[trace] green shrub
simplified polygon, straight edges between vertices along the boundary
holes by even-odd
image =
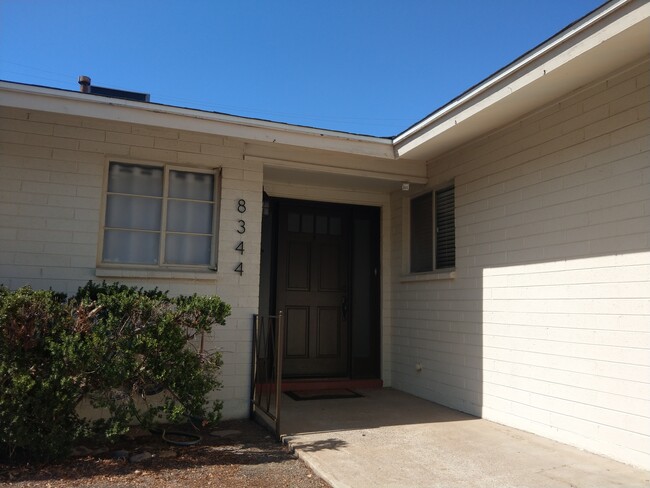
[[[173,422],[181,421],[188,415],[212,421],[218,420],[221,405],[219,401],[208,405],[206,395],[221,386],[215,374],[221,365],[220,353],[200,354],[187,344],[196,336],[211,330],[212,323],[222,324],[231,309],[217,297],[187,296],[171,298],[165,293],[155,290],[146,291],[117,284],[98,284],[89,283],[77,293],[74,302],[97,309],[92,355],[87,361],[91,368],[101,369],[102,373],[88,389],[89,397],[95,406],[108,408],[111,412],[110,425],[105,435],[110,436],[124,432],[135,417],[146,426],[163,417]],[[162,399],[157,399],[155,404],[147,403],[147,393],[162,388]],[[148,404],[138,410],[136,401],[138,397]]]
[[[221,402],[207,400],[207,394],[221,386],[216,376],[221,365],[221,355],[197,351],[195,342],[202,333],[209,333],[213,324],[223,324],[231,309],[217,297],[185,296],[172,298],[165,292],[132,288],[117,284],[97,284],[90,282],[69,300],[53,291],[34,291],[27,287],[13,292],[0,286],[0,456],[16,459],[22,457],[43,460],[64,456],[75,440],[90,434],[111,440],[125,432],[135,419],[148,428],[157,421],[181,422],[189,415],[212,423],[219,419]],[[91,424],[78,416],[76,408],[83,398],[89,398],[92,405],[108,409],[109,417]]]
[[[80,399],[80,386],[73,357],[63,355],[61,345],[65,343],[72,325],[63,297],[50,291],[35,291],[25,287],[12,292],[3,287],[0,293],[0,322],[2,329],[0,336],[0,455],[10,457],[26,455],[37,459],[50,458],[50,453],[65,452],[67,448],[80,434],[83,427],[75,412],[75,408]]]

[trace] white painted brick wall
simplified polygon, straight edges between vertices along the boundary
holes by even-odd
[[[394,386],[455,408],[650,469],[650,175],[649,64],[648,59],[549,105],[515,123],[429,163],[431,187],[456,181],[457,255],[456,279],[422,282],[394,280],[392,303],[392,365]],[[393,270],[396,277],[403,273],[402,218],[403,195],[392,195]],[[421,362],[424,370],[417,374],[414,363]]]
[[[174,294],[217,294],[234,307],[225,327],[218,327],[206,342],[207,347],[222,350],[224,362],[222,374],[223,389],[216,395],[224,400],[224,417],[244,417],[248,415],[252,337],[252,317],[258,308],[258,301],[262,182],[262,169],[260,163],[243,162],[243,143],[222,137],[40,112],[31,112],[2,107],[0,111],[0,282],[13,288],[28,284],[35,288],[51,288],[71,294],[88,280],[105,279],[141,286],[158,287]],[[105,167],[109,157],[215,168],[222,167],[218,273],[205,279],[170,279],[168,275],[125,274],[121,276],[96,277],[96,262]],[[246,200],[246,254],[242,257],[234,249],[238,241],[236,203],[241,198]],[[244,275],[240,277],[233,269],[240,260],[244,263]]]

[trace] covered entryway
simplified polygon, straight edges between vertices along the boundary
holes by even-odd
[[[379,250],[379,209],[375,207],[286,199],[269,199],[266,206],[268,210],[263,218],[262,243],[262,270],[260,296],[260,313],[282,311],[285,323],[283,379],[379,378],[380,301],[379,296],[380,263]]]

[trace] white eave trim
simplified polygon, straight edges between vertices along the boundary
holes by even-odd
[[[31,85],[25,85],[8,82],[0,82],[1,105],[32,110],[36,110],[88,117],[205,133],[256,141],[292,145],[300,147],[335,151],[391,159],[396,159],[391,138],[381,138],[313,128],[178,107],[119,99]]]
[[[515,74],[543,58],[560,45],[577,36],[624,6],[636,0],[620,0],[604,5],[601,9],[597,10],[592,14],[569,28],[556,37],[552,38],[527,55],[486,80],[457,99],[449,103],[415,125],[395,137],[393,141],[399,156],[403,154],[400,149],[406,144],[412,144],[416,138],[432,126],[438,121],[454,111],[458,112],[464,110],[471,105],[473,100],[481,96],[486,92]]]

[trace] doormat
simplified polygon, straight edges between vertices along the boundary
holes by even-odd
[[[299,401],[313,400],[336,399],[354,398],[363,397],[363,395],[348,389],[333,389],[329,390],[306,390],[288,391],[284,393],[294,400]]]

